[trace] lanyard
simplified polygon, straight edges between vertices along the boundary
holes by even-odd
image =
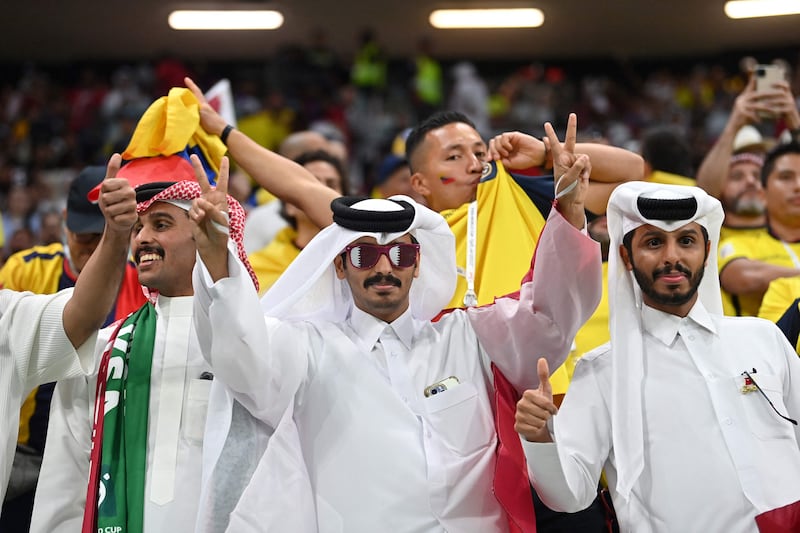
[[[473,307],[477,305],[477,297],[474,284],[477,241],[477,200],[471,202],[468,209],[467,230],[466,269],[467,290],[464,296],[463,302],[466,307]]]

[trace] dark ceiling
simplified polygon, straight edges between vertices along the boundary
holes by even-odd
[[[217,60],[243,60],[263,58],[283,44],[308,44],[312,28],[324,28],[331,46],[344,56],[353,54],[360,29],[372,26],[391,56],[409,55],[419,38],[426,35],[432,38],[435,54],[444,59],[468,58],[481,59],[583,58],[600,57],[617,59],[709,55],[735,50],[789,49],[800,45],[800,16],[732,21],[723,14],[723,0],[543,0],[532,2],[485,0],[441,3],[403,0],[343,0],[331,1],[291,0],[254,3],[284,12],[285,26],[270,32],[178,32],[167,27],[166,16],[175,7],[207,7],[241,5],[230,2],[172,2],[165,0],[30,0],[3,2],[3,29],[0,33],[0,61],[13,62],[28,60],[55,62],[149,58],[166,51],[185,58]],[[479,4],[501,7],[536,6],[545,12],[545,23],[541,28],[521,30],[433,30],[426,20],[433,7],[474,6]]]

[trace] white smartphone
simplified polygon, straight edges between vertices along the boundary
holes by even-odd
[[[766,64],[761,64],[756,66],[754,74],[756,78],[756,91],[759,92],[774,90],[773,84],[780,82],[785,81],[785,74],[783,69],[780,65]]]

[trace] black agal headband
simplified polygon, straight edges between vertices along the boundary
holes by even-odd
[[[333,212],[333,219],[336,224],[344,228],[355,231],[382,233],[394,233],[405,232],[410,228],[415,216],[415,209],[410,203],[402,200],[382,200],[392,202],[403,208],[399,210],[380,211],[352,208],[354,204],[369,199],[365,197],[338,197],[331,202],[331,208]]]
[[[688,220],[694,217],[698,208],[697,200],[693,197],[674,199],[668,199],[648,198],[640,196],[637,199],[637,207],[642,217],[652,220],[662,220],[666,221],[681,220]]]

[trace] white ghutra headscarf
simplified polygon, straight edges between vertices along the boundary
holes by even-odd
[[[720,229],[724,216],[720,202],[697,187],[671,185],[643,182],[628,182],[617,187],[611,195],[607,211],[607,219],[610,241],[608,285],[609,295],[612,381],[611,416],[613,445],[617,462],[617,491],[626,500],[644,467],[642,397],[644,346],[641,321],[642,295],[633,273],[627,270],[619,254],[619,248],[626,234],[640,226],[648,224],[670,233],[693,221],[706,228],[711,243],[703,278],[698,289],[699,300],[710,314],[722,315],[722,307],[717,269],[717,249]]]

